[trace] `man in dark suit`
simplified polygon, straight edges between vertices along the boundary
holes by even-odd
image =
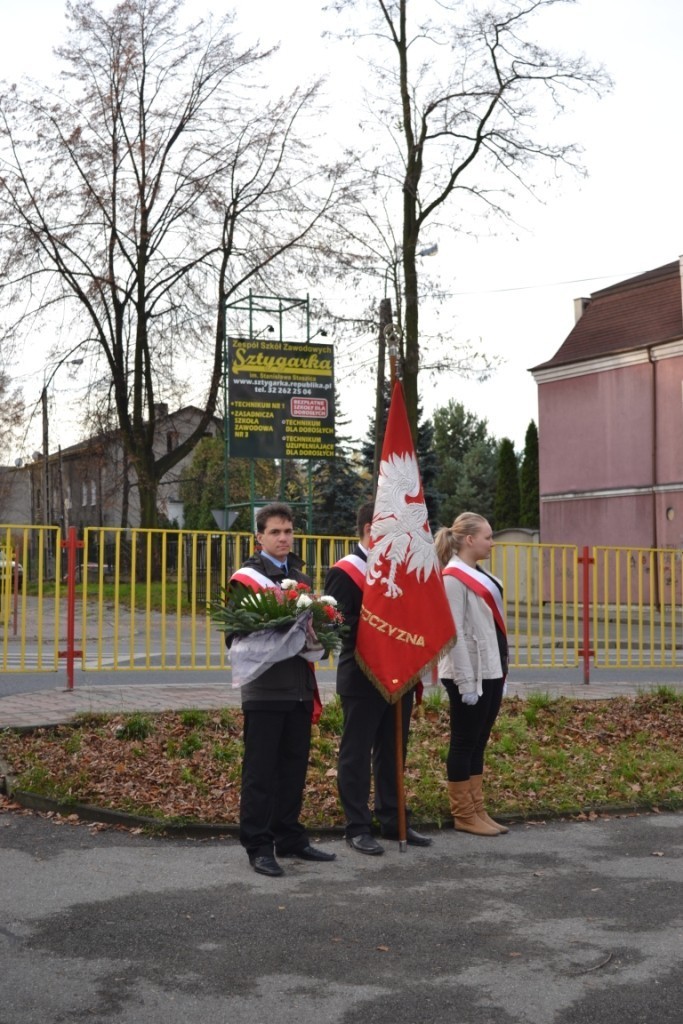
[[[373,514],[372,502],[359,508],[357,522],[359,542],[353,553],[339,560],[327,573],[324,591],[335,598],[350,630],[343,642],[337,669],[337,692],[340,696],[343,713],[343,727],[338,766],[338,789],[346,820],[345,834],[348,845],[362,854],[381,855],[385,850],[372,834],[372,814],[369,807],[371,773],[374,780],[374,813],[380,825],[381,834],[388,838],[398,838],[398,803],[396,771],[395,710],[362,671],[354,657]],[[403,733],[403,757],[405,761],[414,690],[402,697]],[[430,846],[432,840],[407,827],[407,844],[415,846]]]
[[[244,751],[242,769],[240,810],[240,838],[255,872],[275,878],[285,873],[274,855],[324,862],[334,860],[336,855],[311,844],[306,830],[299,820],[309,756],[314,698],[317,694],[315,675],[309,662],[297,654],[276,663],[241,688],[244,723]],[[303,563],[292,551],[293,522],[291,509],[286,504],[274,503],[259,509],[256,522],[259,551],[247,559],[230,579],[230,593],[234,599],[242,589],[258,592],[279,587],[286,578],[312,585],[310,579],[301,571]]]

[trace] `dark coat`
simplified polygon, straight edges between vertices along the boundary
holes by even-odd
[[[325,581],[324,592],[337,600],[339,609],[344,615],[346,624],[350,627],[350,631],[344,639],[338,660],[336,692],[342,696],[373,697],[377,690],[358,665],[355,659],[356,640],[363,596],[363,591],[344,570],[333,566],[328,572]],[[366,557],[360,547],[356,546],[354,554],[366,561]]]
[[[253,707],[267,701],[269,707],[275,708],[275,702],[312,701],[315,689],[315,676],[310,663],[297,655],[279,662],[245,685],[241,689],[242,704]],[[242,568],[253,568],[275,583],[280,583],[285,579],[291,579],[311,586],[311,579],[300,570],[304,563],[300,558],[291,552],[287,558],[288,570],[287,574],[260,553],[255,553],[242,563]],[[239,583],[231,586],[234,592],[243,588]]]

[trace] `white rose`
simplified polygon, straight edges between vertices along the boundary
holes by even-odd
[[[298,598],[296,602],[296,608],[302,610],[303,610],[309,607],[313,604],[313,600],[306,594],[301,594]]]
[[[337,602],[335,598],[329,595],[322,595],[319,599],[320,603],[324,605],[328,605],[334,608],[338,607],[337,606]]]
[[[290,579],[286,579],[281,582],[280,586],[283,591],[287,591],[291,589],[296,589],[297,585],[296,581]]]

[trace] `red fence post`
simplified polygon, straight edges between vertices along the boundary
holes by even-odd
[[[67,646],[65,651],[58,652],[60,657],[66,658],[67,674],[67,690],[72,690],[74,686],[74,664],[75,658],[82,655],[82,650],[75,650],[75,615],[76,593],[76,549],[85,547],[83,541],[77,540],[75,528],[70,526],[67,539],[61,541],[61,548],[67,550]]]
[[[582,556],[578,557],[578,562],[582,567],[582,623],[583,645],[579,652],[583,659],[583,681],[587,686],[590,682],[590,659],[594,654],[590,641],[590,623],[591,615],[590,592],[590,565],[594,564],[594,559],[589,556],[589,548],[585,545],[582,550]]]

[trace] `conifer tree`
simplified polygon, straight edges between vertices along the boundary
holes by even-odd
[[[540,525],[539,474],[538,430],[533,419],[529,424],[525,437],[525,443],[520,474],[520,525],[525,528],[537,530]]]
[[[321,460],[314,464],[313,493],[313,533],[317,535],[346,536],[355,536],[358,507],[371,498],[372,484],[368,476],[361,476],[361,466],[355,463],[354,454],[358,449],[358,442],[343,433],[349,421],[340,414],[339,407],[335,395],[336,455],[334,459]]]
[[[512,441],[508,438],[502,438],[498,450],[496,490],[492,527],[497,531],[509,528],[514,528],[520,526],[520,496],[518,464]]]
[[[458,464],[451,460],[444,473],[439,475],[439,482],[450,486],[449,492],[440,494],[439,514],[440,524],[450,525],[457,516],[465,511],[476,512],[492,522],[496,483],[496,462],[489,443],[485,441],[476,441],[465,453]]]
[[[457,516],[464,511],[476,512],[488,518],[492,519],[496,476],[496,440],[489,435],[487,421],[466,410],[463,404],[451,399],[446,406],[436,409],[433,416],[435,457],[437,466],[435,485],[438,495],[438,519],[440,524],[450,525]]]

